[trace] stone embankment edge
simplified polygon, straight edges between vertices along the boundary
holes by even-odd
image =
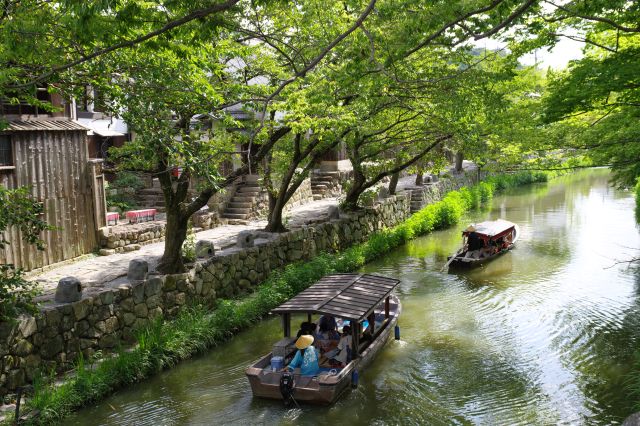
[[[322,266],[309,276],[308,270],[306,280],[299,277],[294,277],[287,280],[286,275],[296,275],[295,267],[287,267],[283,278],[283,274],[275,274],[273,279],[268,280],[272,285],[282,279],[289,282],[289,285],[294,284],[294,293],[300,291],[312,282],[324,274],[334,271],[339,271],[343,272],[354,269],[371,260],[376,257],[385,253],[417,235],[425,232],[407,232],[407,229],[402,229],[402,225],[395,228],[395,231],[388,231],[384,220],[376,223],[380,226],[371,225],[371,221],[366,214],[372,214],[380,219],[382,213],[382,219],[390,219],[389,213],[398,213],[397,207],[389,207],[396,205],[399,201],[402,206],[401,210],[406,211],[408,202],[407,197],[393,197],[390,201],[375,208],[358,214],[353,218],[349,218],[351,222],[361,224],[356,227],[356,231],[365,231],[368,229],[361,229],[363,224],[365,228],[370,224],[367,234],[371,235],[370,243],[360,244],[352,247],[341,254],[326,255],[318,257],[316,263],[320,262]],[[185,306],[187,301],[189,286],[194,285],[192,291],[198,288],[201,295],[202,289],[209,287],[205,285],[206,279],[198,278],[198,273],[208,269],[206,266],[201,268],[197,267],[189,273],[178,276],[160,277],[154,277],[147,281],[148,284],[145,286],[143,294],[149,293],[149,298],[153,298],[157,291],[153,290],[147,291],[147,287],[156,288],[166,288],[170,290],[175,288],[179,293],[174,294],[187,293],[183,297],[186,299],[178,305]],[[268,306],[254,307],[250,309],[256,316],[252,318],[241,320],[239,324],[230,324],[230,331],[217,330],[223,334],[225,339],[236,331],[245,327],[250,323],[258,319],[281,301],[283,297],[290,297],[291,291],[285,291],[276,296],[267,294],[263,295]],[[430,205],[432,211],[445,210],[445,216],[450,215],[446,210],[457,209],[457,216],[454,223],[468,206],[464,207],[452,205],[451,199],[454,204],[460,202],[454,197],[450,197],[449,203],[439,202],[444,206]],[[304,240],[310,236],[305,234],[305,229],[297,230],[299,234],[295,235],[296,230],[290,233],[288,242],[298,243]],[[297,244],[293,244],[293,247],[288,248],[295,253],[291,256],[284,256],[285,259],[299,256],[295,251],[299,252]],[[310,258],[314,258],[318,248],[308,247],[300,247],[304,250],[309,249]],[[453,223],[435,223],[436,227],[445,227]],[[365,234],[355,239],[355,244],[366,238]],[[297,266],[299,268],[309,267],[309,261]],[[204,345],[207,347],[217,344],[219,339],[213,339],[210,345]],[[80,406],[76,403],[73,407],[68,407],[63,412]],[[174,306],[174,315],[179,310],[179,306]],[[201,347],[196,347],[194,353],[204,349]],[[58,415],[48,418],[47,421],[54,420]],[[241,302],[236,305],[241,310],[243,302]],[[161,313],[157,312],[153,317],[161,317]],[[261,297],[251,297],[247,300],[255,300]],[[238,254],[238,259],[248,259]],[[431,229],[426,229],[426,232],[430,232],[434,228],[431,225]],[[203,291],[205,295],[213,289]],[[180,355],[178,358],[183,359],[185,355]],[[424,212],[420,212],[413,216],[418,216]],[[391,218],[399,216],[395,214],[392,214]],[[225,278],[223,272],[221,280]],[[143,293],[138,289],[138,294]],[[215,264],[215,262],[211,262],[209,265]],[[111,388],[105,395],[111,392]],[[267,287],[261,286],[262,290]],[[302,284],[302,288],[295,288],[300,286]],[[484,191],[479,192],[487,192],[485,187]],[[108,299],[103,302],[110,302]],[[142,297],[138,295],[138,300]],[[57,410],[56,410],[60,414],[64,414]],[[528,182],[520,182],[520,184]],[[387,215],[385,215],[385,207]],[[433,216],[433,212],[429,213]],[[354,240],[353,236],[350,240]],[[40,407],[41,409],[47,407]],[[247,310],[245,305],[245,311]],[[333,263],[333,265],[328,264]]]

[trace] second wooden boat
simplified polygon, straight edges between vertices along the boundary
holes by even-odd
[[[483,222],[470,226],[462,232],[463,238],[463,246],[453,256],[449,257],[445,267],[456,268],[467,268],[480,265],[512,249],[519,236],[520,232],[518,225],[507,220],[500,219],[493,221],[489,221]]]

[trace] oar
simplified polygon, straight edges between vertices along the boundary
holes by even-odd
[[[464,251],[464,246],[458,250],[448,261],[443,267],[440,272],[444,272],[453,261],[456,257]]]

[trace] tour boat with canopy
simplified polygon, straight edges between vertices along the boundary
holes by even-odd
[[[471,267],[479,265],[500,255],[512,249],[520,233],[518,225],[506,220],[499,219],[492,221],[487,221],[471,225],[462,232],[463,238],[463,247],[458,250],[453,256],[449,257],[445,267]]]
[[[284,333],[284,338],[275,344],[272,351],[248,367],[246,371],[254,396],[289,401],[319,404],[332,404],[349,385],[357,385],[358,375],[383,347],[392,333],[399,339],[398,319],[401,309],[400,301],[392,292],[398,284],[399,280],[375,274],[350,274],[329,274],[271,312],[281,315]],[[311,325],[314,315],[326,316],[336,320],[338,329],[347,325],[351,330],[351,345],[346,363],[338,366],[329,363],[327,359],[320,363],[320,371],[314,376],[287,373],[284,367],[290,363],[296,352],[296,339],[291,330],[292,315],[299,315]],[[316,337],[314,344],[320,347],[322,342]]]

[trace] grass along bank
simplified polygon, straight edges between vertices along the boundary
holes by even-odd
[[[94,365],[81,358],[77,361],[75,372],[57,387],[51,384],[53,377],[43,378],[34,382],[34,396],[28,400],[24,412],[38,413],[26,423],[33,424],[48,424],[58,421],[76,409],[103,398],[118,389],[137,382],[196,354],[218,345],[232,337],[235,333],[258,321],[272,309],[306,288],[326,274],[338,272],[349,272],[415,238],[456,224],[465,212],[477,208],[490,202],[494,194],[505,189],[532,183],[547,181],[551,175],[543,172],[526,172],[510,175],[494,176],[472,187],[450,192],[440,201],[425,207],[398,226],[372,234],[366,242],[355,245],[339,253],[324,253],[311,260],[292,264],[272,273],[253,293],[239,300],[221,300],[212,312],[201,306],[193,306],[184,310],[174,320],[166,321],[159,319],[137,334],[138,345],[129,350],[119,349],[113,356],[107,357]]]

